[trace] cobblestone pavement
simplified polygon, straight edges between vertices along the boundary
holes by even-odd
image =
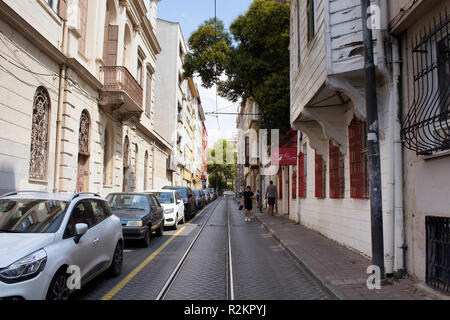
[[[293,257],[300,262],[313,277],[340,299],[345,300],[431,300],[431,296],[417,290],[414,281],[409,278],[396,281],[379,289],[369,290],[366,284],[368,276],[366,268],[372,264],[370,260],[354,251],[344,247],[333,241],[301,225],[296,225],[285,217],[275,216],[271,217],[266,213],[256,213],[256,217]]]
[[[229,200],[231,228],[231,233],[235,290],[235,298],[239,300],[321,300],[330,298],[299,266],[277,243],[256,219],[249,222],[244,222],[244,215],[242,211],[238,211],[236,201]]]
[[[91,282],[74,295],[72,299],[100,299],[106,297],[113,300],[154,300],[160,291],[202,226],[206,222],[205,227],[167,293],[165,300],[226,300],[230,297],[228,258],[228,219],[230,219],[231,250],[232,254],[234,290],[235,300],[319,300],[333,298],[314,279],[310,277],[292,257],[275,241],[267,230],[255,219],[250,222],[244,222],[243,212],[238,210],[237,202],[232,199],[218,199],[210,205],[179,232],[166,231],[162,238],[153,238],[150,248],[141,248],[139,244],[129,243],[125,246],[124,268],[120,277],[112,278],[101,276]]]

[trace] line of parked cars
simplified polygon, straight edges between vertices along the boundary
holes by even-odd
[[[107,272],[112,276],[118,276],[122,272],[124,239],[140,240],[144,246],[149,246],[152,235],[162,236],[166,226],[177,230],[178,224],[190,219],[204,206],[218,197],[213,189],[195,190],[185,187],[166,187],[160,190],[151,190],[141,193],[112,193],[105,198],[93,193],[60,194],[32,191],[19,191],[0,196],[0,300],[44,300],[67,300],[72,292],[102,273]]]

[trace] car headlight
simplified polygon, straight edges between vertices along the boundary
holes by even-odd
[[[141,227],[143,225],[142,221],[132,220],[134,221],[127,221],[127,224],[125,224],[129,227]]]
[[[36,277],[44,268],[47,261],[47,256],[46,251],[42,249],[25,257],[14,263],[8,267],[0,271],[0,280],[7,283],[12,283],[24,281]]]
[[[165,209],[164,212],[165,214],[169,214],[174,212],[174,208],[169,208],[171,209]]]

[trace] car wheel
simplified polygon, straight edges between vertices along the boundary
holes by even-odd
[[[178,219],[178,214],[177,214],[173,228],[173,230],[177,230],[178,228],[178,223],[179,217]]]
[[[156,231],[156,236],[161,237],[163,234],[164,223],[162,222],[161,221],[159,229]]]
[[[144,247],[149,247],[151,241],[150,230],[151,229],[147,229],[145,233],[144,232],[144,237],[142,241]]]
[[[70,291],[68,287],[67,286],[67,281],[68,277],[64,270],[62,269],[58,271],[54,277],[51,282],[47,293],[46,300],[66,301],[68,300],[70,295]]]
[[[113,260],[109,270],[110,276],[115,277],[121,274],[123,262],[123,246],[122,242],[118,242],[115,249],[113,256]]]

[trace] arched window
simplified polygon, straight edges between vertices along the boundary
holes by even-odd
[[[49,127],[50,105],[50,98],[47,90],[43,87],[39,87],[35,94],[33,105],[31,139],[30,162],[29,175],[30,179],[41,180],[45,180],[47,177],[48,155]]]
[[[88,114],[86,110],[84,110],[81,115],[80,119],[79,138],[79,153],[86,155],[89,155],[89,149],[90,127],[90,119]]]
[[[90,127],[91,123],[89,115],[87,111],[83,110],[80,117],[79,138],[78,161],[77,191],[78,192],[85,192],[89,191],[90,162]]]

